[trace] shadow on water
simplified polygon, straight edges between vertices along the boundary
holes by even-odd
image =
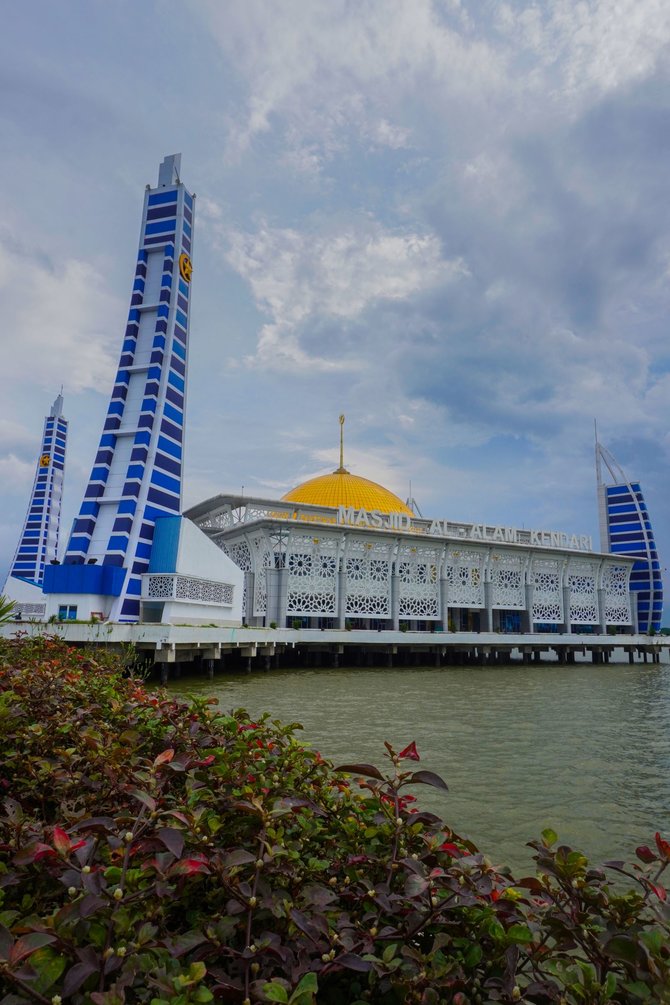
[[[285,722],[298,721],[304,725],[303,738],[337,763],[353,759],[383,764],[384,739],[400,748],[415,739],[424,766],[442,775],[451,787],[449,796],[427,788],[420,793],[421,804],[439,813],[456,830],[469,836],[498,861],[527,869],[531,854],[524,844],[550,825],[566,843],[578,847],[595,860],[633,856],[635,845],[653,840],[654,830],[670,831],[670,665],[551,666],[536,666],[369,669],[356,668],[279,670],[244,677],[184,678],[169,685],[171,692],[215,694],[224,710],[245,706],[254,717],[266,711]]]

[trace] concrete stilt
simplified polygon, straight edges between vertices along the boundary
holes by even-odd
[[[160,676],[161,684],[164,685],[168,683],[169,677],[169,663],[160,663]]]

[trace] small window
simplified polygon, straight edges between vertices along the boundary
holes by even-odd
[[[77,616],[77,605],[59,605],[58,618],[60,621],[69,620],[76,620]]]

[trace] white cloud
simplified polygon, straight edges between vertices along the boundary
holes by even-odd
[[[204,15],[215,39],[246,81],[249,93],[244,117],[231,132],[231,144],[238,150],[246,150],[254,137],[270,130],[277,115],[291,123],[292,137],[307,136],[329,145],[350,126],[362,135],[392,149],[408,145],[408,124],[393,120],[394,99],[432,83],[443,93],[465,96],[477,92],[494,93],[502,71],[501,58],[487,41],[462,30],[462,18],[456,18],[461,34],[447,23],[431,0],[382,0],[354,5],[338,2],[305,2],[290,0],[278,6],[261,0],[249,0],[233,7],[209,0],[194,7],[196,15]]]
[[[18,491],[22,492],[31,486],[35,473],[36,458],[32,463],[24,460],[18,457],[13,453],[9,453],[8,455],[0,458],[0,482],[3,486],[7,487],[11,486],[12,491]]]
[[[253,234],[237,232],[231,235],[227,259],[234,269],[249,283],[257,303],[273,320],[261,330],[258,346],[258,359],[271,364],[279,349],[295,364],[309,366],[319,362],[300,349],[298,327],[311,318],[329,318],[347,322],[359,317],[369,306],[384,301],[405,301],[421,292],[469,275],[462,259],[444,260],[439,241],[434,234],[390,231],[368,217],[346,226],[334,227],[314,234],[269,227],[265,222]],[[344,364],[333,352],[330,359],[321,361],[322,368],[339,368]]]
[[[3,357],[4,379],[19,385],[25,382],[56,391],[62,382],[67,390],[78,391],[90,388],[107,390],[113,375],[118,339],[119,316],[123,316],[118,301],[110,294],[100,273],[88,262],[70,259],[52,265],[41,256],[15,251],[12,241],[0,239],[0,296],[3,302],[3,325],[8,335],[8,348]]]

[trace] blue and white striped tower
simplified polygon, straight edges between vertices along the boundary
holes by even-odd
[[[596,472],[597,476],[601,546],[602,550],[635,558],[630,580],[630,588],[636,598],[637,630],[642,633],[660,630],[663,611],[663,587],[660,564],[649,514],[639,483],[630,481],[610,452],[598,440],[596,431]],[[603,477],[603,464],[612,481],[607,484]]]
[[[27,513],[17,548],[3,592],[17,601],[17,609],[29,614],[37,614],[43,611],[32,610],[28,593],[20,584],[36,587],[42,587],[45,567],[57,558],[68,424],[62,413],[63,397],[59,394],[45,419],[33,486]],[[40,595],[35,591],[35,603],[43,608]]]
[[[103,578],[105,583],[115,583],[107,614],[112,621],[138,621],[140,612],[141,575],[148,570],[156,518],[181,513],[182,500],[183,432],[187,366],[194,197],[179,180],[181,154],[167,156],[160,166],[157,187],[146,189],[134,281],[120,360],[95,461],[66,552],[65,565],[82,564],[116,568]],[[107,594],[108,588],[93,591]]]

